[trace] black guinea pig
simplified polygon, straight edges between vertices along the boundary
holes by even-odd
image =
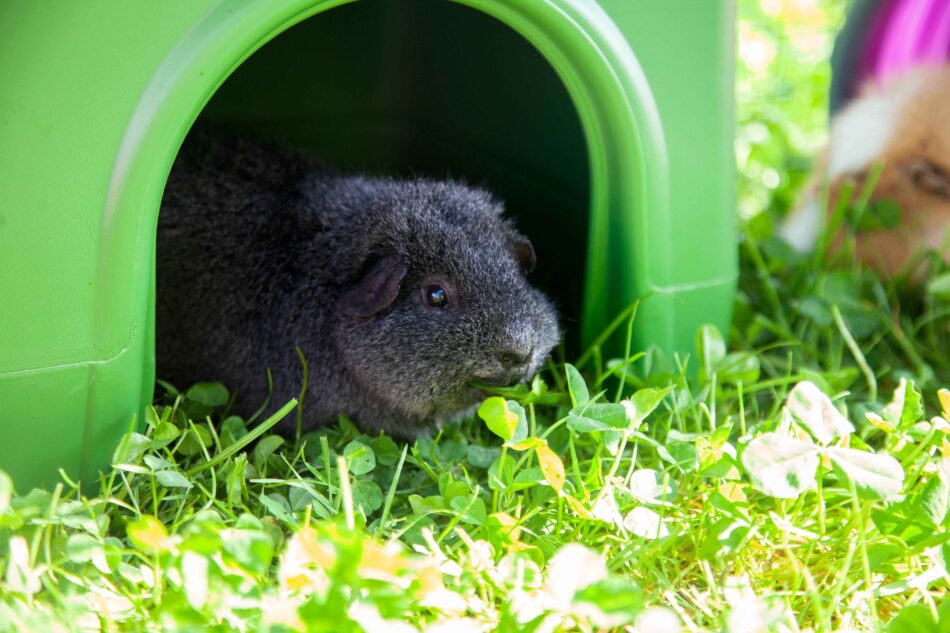
[[[304,373],[295,349],[299,346],[310,370],[302,412],[305,431],[347,413],[368,433],[380,430],[405,438],[427,433],[434,425],[472,409],[486,395],[470,385],[474,381],[500,386],[530,379],[560,339],[556,311],[549,300],[525,280],[535,264],[533,245],[502,216],[503,206],[484,191],[455,182],[424,179],[403,180],[342,174],[300,152],[214,131],[192,131],[170,172],[158,219],[156,351],[158,377],[179,385],[216,378],[235,390],[238,411],[248,412],[263,403],[269,392],[267,370],[273,378],[272,402],[277,407],[300,393]],[[282,424],[286,430],[295,426],[291,415]]]

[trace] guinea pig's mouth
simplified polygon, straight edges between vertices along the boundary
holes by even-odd
[[[506,378],[493,378],[489,379],[483,378],[478,378],[468,382],[469,392],[483,398],[501,394],[510,389],[514,389],[518,385],[524,382],[524,377],[516,376]]]
[[[474,381],[466,384],[466,391],[471,394],[481,394],[483,398],[492,395],[498,386],[488,384]]]
[[[467,384],[480,388],[487,387],[491,388],[509,386],[514,382],[515,382],[514,377],[503,377],[499,376],[495,377],[476,377]]]
[[[480,400],[494,396],[515,397],[524,389],[523,384],[535,374],[526,366],[504,369],[497,372],[473,373],[466,385],[468,393]]]

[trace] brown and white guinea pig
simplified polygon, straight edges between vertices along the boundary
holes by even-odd
[[[170,174],[158,220],[156,356],[158,376],[179,385],[217,378],[235,390],[238,412],[251,412],[268,397],[268,369],[273,377],[273,409],[299,393],[304,375],[294,349],[299,347],[310,368],[303,408],[305,430],[347,414],[369,433],[383,429],[396,436],[414,437],[478,404],[485,396],[472,382],[505,385],[525,381],[537,371],[559,339],[558,318],[552,303],[526,280],[536,261],[532,245],[503,215],[503,205],[486,192],[452,181],[421,179],[399,180],[336,172],[301,152],[208,130],[190,134]]]
[[[950,250],[947,246],[950,227],[950,66],[940,68],[918,68],[890,77],[881,84],[867,84],[859,95],[834,117],[831,123],[828,143],[800,204],[781,228],[781,235],[796,249],[804,251],[813,247],[824,223],[823,216],[830,216],[846,182],[853,183],[852,201],[859,196],[873,167],[880,161],[882,168],[870,201],[890,200],[897,203],[902,215],[895,227],[857,232],[854,249],[858,260],[886,276],[892,276],[900,270],[916,250],[923,249],[941,251],[945,261],[950,262]],[[828,209],[822,209],[822,190],[828,183]],[[843,237],[839,234],[832,239],[832,247],[839,247]]]

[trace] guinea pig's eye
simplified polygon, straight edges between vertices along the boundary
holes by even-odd
[[[448,291],[440,285],[436,284],[430,284],[423,288],[423,297],[426,305],[429,307],[442,309],[448,306]]]

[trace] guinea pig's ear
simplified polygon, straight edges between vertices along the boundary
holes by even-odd
[[[511,244],[512,250],[522,272],[526,275],[530,273],[535,269],[536,263],[536,255],[532,244],[529,239],[517,233],[513,238]]]
[[[916,187],[933,195],[945,198],[950,198],[950,176],[944,168],[928,160],[921,158],[915,158],[907,162],[904,166],[908,176]]]
[[[400,284],[407,271],[405,264],[392,252],[384,252],[370,259],[355,284],[343,291],[337,302],[337,308],[344,314],[350,317],[363,318],[376,314],[391,305],[398,295]]]

